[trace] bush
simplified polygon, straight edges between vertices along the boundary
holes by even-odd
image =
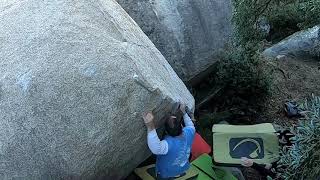
[[[233,0],[234,8],[234,13],[233,20],[235,24],[238,43],[243,45],[249,42],[259,42],[265,38],[259,31],[257,26],[258,20],[262,17],[266,17],[271,25],[271,34],[268,40],[273,40],[277,41],[282,39],[298,31],[320,24],[320,0]]]
[[[271,79],[268,75],[269,72],[260,67],[262,62],[258,57],[264,37],[259,31],[257,26],[259,18],[266,17],[271,25],[271,35],[268,40],[274,41],[278,41],[295,32],[304,29],[320,24],[320,0],[234,0],[234,10],[233,21],[236,29],[235,33],[236,37],[236,49],[226,61],[222,62],[219,68],[216,82],[226,83],[230,87],[244,90],[253,95],[264,94],[268,94],[270,89]],[[307,116],[300,120],[298,127],[296,127],[296,138],[293,147],[287,147],[282,150],[281,158],[279,162],[279,167],[284,167],[281,177],[286,180],[317,179],[320,175],[320,97],[313,97],[312,100],[305,102],[302,107],[308,111]]]
[[[250,97],[262,97],[269,94],[271,88],[271,84],[272,80],[268,70],[264,65],[258,54],[256,53],[251,54],[249,50],[239,47],[232,52],[231,52],[226,60],[220,62],[217,67],[217,74],[214,81],[216,85],[218,85],[221,87],[225,87],[228,89],[233,89],[242,94],[246,94]]]
[[[277,3],[273,3],[265,14],[269,20],[272,27],[272,33],[270,39],[277,41],[283,39],[283,38],[292,34],[297,31],[298,31],[312,27],[320,23],[320,0],[296,0],[292,2],[288,2],[283,0]]]
[[[239,48],[233,51],[227,58],[218,62],[215,71],[212,73],[208,84],[211,85],[211,89],[221,89],[213,101],[215,104],[210,104],[211,112],[208,112],[197,121],[197,128],[201,135],[209,145],[212,145],[212,126],[222,121],[226,121],[231,124],[255,124],[257,119],[256,116],[265,102],[265,98],[270,94],[272,82],[272,77],[268,74],[268,70],[257,56],[251,56]],[[200,99],[197,95],[195,99]]]
[[[289,148],[285,148],[282,152],[281,158],[278,165],[285,168],[282,174],[281,174],[283,178],[287,180],[316,179],[320,176],[320,97],[314,97],[309,101],[305,102],[302,107],[303,109],[307,110],[306,117],[300,120],[299,125],[295,128],[296,134],[295,138],[295,142],[293,146]]]
[[[296,11],[295,12],[299,15],[297,15],[299,20],[298,22],[298,26],[302,29],[310,28],[311,27],[320,24],[320,1],[318,0],[296,0],[299,1],[295,3],[295,7]]]
[[[261,40],[262,36],[257,30],[256,25],[259,18],[259,17],[264,9],[260,4],[265,4],[256,0],[233,0],[234,10],[232,19],[236,29],[235,35],[236,37],[236,45],[248,46],[246,45],[248,44],[253,45],[257,43],[257,42]]]
[[[208,78],[201,84],[194,89],[196,101],[200,102],[213,94],[213,98],[203,107],[206,107],[207,113],[210,112],[209,117],[204,117],[201,120],[201,127],[211,128],[213,124],[222,121],[228,121],[233,124],[251,124],[255,123],[257,117],[265,102],[265,100],[268,96],[270,94],[273,80],[271,74],[271,70],[265,61],[260,59],[258,53],[247,51],[244,48],[238,47],[233,49],[225,58],[216,63],[215,67]]]

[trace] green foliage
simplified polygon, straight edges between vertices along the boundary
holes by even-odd
[[[284,148],[281,158],[279,162],[279,165],[286,168],[282,174],[281,174],[284,179],[289,180],[313,179],[317,179],[320,174],[320,97],[315,97],[313,96],[311,100],[304,103],[302,107],[304,109],[307,111],[306,116],[300,120],[299,124],[296,128],[296,133],[294,146],[289,148]]]
[[[205,98],[210,92],[214,92],[218,91],[216,95],[223,99],[223,104],[227,104],[229,100],[239,97],[245,101],[250,101],[249,103],[257,104],[259,100],[263,100],[263,97],[267,97],[271,91],[272,81],[271,70],[267,64],[266,61],[262,60],[258,51],[260,48],[257,44],[255,45],[248,42],[248,46],[243,47],[243,46],[234,47],[226,56],[216,63],[209,77],[198,87],[194,89],[196,93],[195,95],[196,99],[200,100]]]
[[[235,33],[238,46],[239,45],[246,46],[248,42],[252,46],[264,37],[257,31],[257,27],[256,27],[259,17],[265,9],[265,8],[269,3],[266,1],[261,2],[257,0],[233,0],[234,8],[233,17],[233,21],[236,28],[236,33]]]
[[[309,28],[314,26],[320,23],[320,0],[296,0],[292,1],[284,0],[279,1],[279,2],[271,4],[271,5],[264,14],[269,20],[272,27],[273,31],[271,39],[273,39],[277,41],[282,39],[294,33],[294,32]]]
[[[320,1],[318,0],[295,0],[294,3],[287,5],[287,9],[291,10],[293,13],[286,15],[289,16],[295,17],[297,24],[297,25],[300,29],[304,29],[320,24]],[[281,7],[277,6],[278,12],[281,12]],[[282,9],[283,11],[283,6]]]
[[[251,124],[255,123],[256,118],[264,103],[271,91],[272,81],[271,70],[265,61],[260,59],[257,52],[246,50],[241,47],[235,47],[225,58],[216,63],[215,68],[207,79],[199,86],[194,89],[196,93],[195,95],[196,101],[200,102],[205,99],[210,95],[214,94],[214,97],[210,100],[212,104],[207,103],[207,116],[202,115],[199,125],[201,127],[211,129],[212,125],[221,121],[227,121],[232,124]]]
[[[238,47],[228,56],[227,60],[221,61],[217,67],[218,69],[217,74],[215,77],[215,84],[219,86],[226,87],[229,89],[234,89],[238,92],[242,94],[246,94],[250,96],[262,97],[265,95],[269,94],[272,80],[267,68],[263,65],[257,53],[251,50],[239,47]]]
[[[273,41],[278,41],[297,31],[311,27],[320,23],[320,0],[233,0],[234,6],[233,22],[236,29],[235,33],[236,37],[236,46],[225,61],[222,61],[218,67],[217,74],[214,81],[219,86],[224,86],[228,89],[237,89],[238,92],[245,92],[245,94],[251,94],[254,99],[259,99],[270,92],[271,83],[272,81],[268,71],[259,57],[259,53],[264,38]],[[296,140],[294,146],[290,148],[285,148],[282,152],[281,160],[279,161],[279,165],[286,168],[281,175],[286,180],[297,179],[316,179],[320,174],[320,97],[313,97],[313,99],[304,103],[303,107],[308,111],[307,116],[301,120],[296,130]],[[258,28],[258,20],[263,17],[267,18],[271,26],[271,32],[269,37],[265,37]]]
[[[265,13],[272,27],[273,32],[271,34],[270,40],[276,41],[276,42],[281,40],[286,37],[300,30],[298,24],[303,21],[303,19],[297,7],[297,3],[293,3],[289,4],[280,2],[279,3],[269,7],[269,12]]]
[[[311,27],[320,24],[320,0],[233,0],[234,4],[234,12],[233,21],[235,25],[236,29],[236,33],[237,39],[239,44],[243,45],[249,42],[259,42],[265,38],[259,31],[257,26],[259,18],[263,17],[267,18],[271,26],[272,33],[268,40],[275,40],[277,41],[286,37],[292,34],[297,31]]]

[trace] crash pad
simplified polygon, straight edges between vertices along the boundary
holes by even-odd
[[[209,154],[211,153],[211,149],[210,145],[208,145],[204,139],[197,133],[196,132],[194,139],[191,150],[191,161],[195,160],[197,158],[203,154]]]
[[[230,172],[220,169],[217,167],[213,166],[212,159],[208,154],[203,154],[193,161],[192,160],[190,168],[183,176],[174,179],[177,180],[213,180],[211,179],[218,180],[237,180]],[[140,168],[136,168],[134,172],[143,180],[156,180],[155,167],[154,163],[151,165],[145,166]]]
[[[156,176],[155,164],[150,165],[139,168],[137,168],[134,170],[135,174],[139,176],[142,180],[155,180],[157,179]],[[197,178],[199,173],[195,166],[191,166],[189,170],[184,174],[180,177],[175,178],[175,180],[198,180]]]
[[[223,170],[224,169],[219,169],[219,167],[213,165],[212,160],[212,158],[207,154],[203,154],[191,163],[194,166],[198,169],[199,173],[198,178],[197,180],[213,180],[211,179],[218,180],[237,180],[231,173],[231,172]]]
[[[252,125],[228,125],[220,124],[214,125],[212,129],[213,135],[213,159],[215,164],[227,166],[241,165],[241,157],[246,157],[255,160],[253,161],[260,164],[269,163],[273,163],[279,159],[279,147],[278,138],[275,130],[272,124],[268,123]]]

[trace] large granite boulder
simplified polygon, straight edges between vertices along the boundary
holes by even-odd
[[[228,47],[232,31],[231,19],[232,15],[232,5],[231,0],[169,0],[117,0],[119,3],[139,25],[146,34],[165,57],[180,77],[187,82],[199,75],[221,58],[226,48]]]
[[[282,56],[303,57],[308,57],[315,58],[313,57],[319,58],[320,56],[320,25],[300,32],[298,32],[290,36],[278,43],[267,49],[263,52],[263,55],[267,57],[274,58],[278,56]]]
[[[0,179],[111,179],[116,180],[124,177],[150,154],[146,142],[146,130],[141,117],[141,113],[148,110],[153,110],[159,123],[165,114],[176,109],[176,102],[181,101],[193,107],[194,99],[165,59],[139,27],[114,0],[48,0],[44,1],[34,0],[23,1],[7,1],[1,4],[0,17]]]

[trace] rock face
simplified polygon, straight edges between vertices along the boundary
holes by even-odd
[[[280,55],[290,56],[297,57],[320,57],[320,25],[303,31],[299,32],[298,32],[292,35],[278,43],[267,49],[263,52],[263,56],[274,58]]]
[[[188,81],[209,67],[220,58],[228,45],[232,32],[231,21],[232,9],[231,0],[202,0],[200,1],[194,0],[117,0],[119,3],[137,23],[165,57],[177,73],[184,81]]]
[[[117,180],[125,176],[150,154],[146,144],[146,130],[141,117],[142,112],[153,109],[157,119],[161,120],[165,114],[177,108],[175,102],[180,101],[187,103],[190,107],[194,107],[194,99],[165,59],[139,27],[114,0],[49,0],[45,1],[31,0],[11,1],[1,4],[0,15],[0,158],[1,165],[0,172],[0,179],[110,179]]]

